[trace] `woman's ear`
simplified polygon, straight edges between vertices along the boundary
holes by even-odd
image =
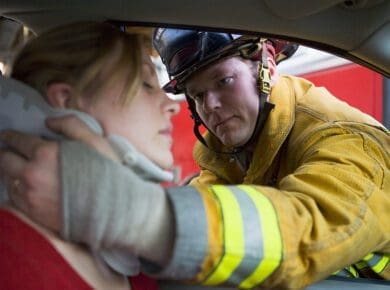
[[[58,83],[52,83],[48,86],[46,91],[47,99],[48,103],[53,107],[58,108],[70,108],[73,95],[73,88],[69,84],[61,82],[56,82]]]

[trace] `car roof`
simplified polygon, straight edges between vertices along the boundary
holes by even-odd
[[[13,0],[0,2],[0,15],[19,21],[37,33],[56,25],[82,20],[114,21],[135,23],[139,24],[196,27],[211,29],[219,29],[232,30],[236,32],[260,32],[268,36],[275,36],[300,42],[306,45],[328,51],[374,69],[388,77],[390,76],[390,1],[386,0],[244,0],[237,1],[231,0],[199,0],[195,1],[183,0],[145,0],[141,1],[133,0],[72,0],[62,1],[40,0]]]

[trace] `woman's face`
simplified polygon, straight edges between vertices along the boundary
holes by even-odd
[[[126,138],[142,153],[161,167],[167,169],[173,165],[173,156],[171,151],[172,139],[172,124],[171,117],[179,112],[179,104],[169,98],[161,88],[158,81],[154,66],[149,57],[144,52],[142,70],[142,85],[137,93],[129,103],[122,104],[120,96],[126,80],[120,81],[115,85],[108,88],[104,89],[100,95],[92,105],[82,104],[83,109],[97,119],[101,124],[106,135],[119,135]]]

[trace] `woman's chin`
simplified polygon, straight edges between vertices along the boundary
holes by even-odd
[[[160,167],[165,170],[168,170],[172,168],[174,163],[172,154],[158,154],[160,155],[155,157],[157,158],[151,158],[152,161]]]

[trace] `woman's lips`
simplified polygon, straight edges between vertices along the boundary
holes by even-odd
[[[172,126],[168,126],[170,127],[167,127],[158,131],[159,134],[169,139],[169,141],[172,141],[173,137],[172,139]]]
[[[168,135],[172,135],[172,126],[168,126],[164,128],[159,130],[159,132],[158,130],[159,134]]]

